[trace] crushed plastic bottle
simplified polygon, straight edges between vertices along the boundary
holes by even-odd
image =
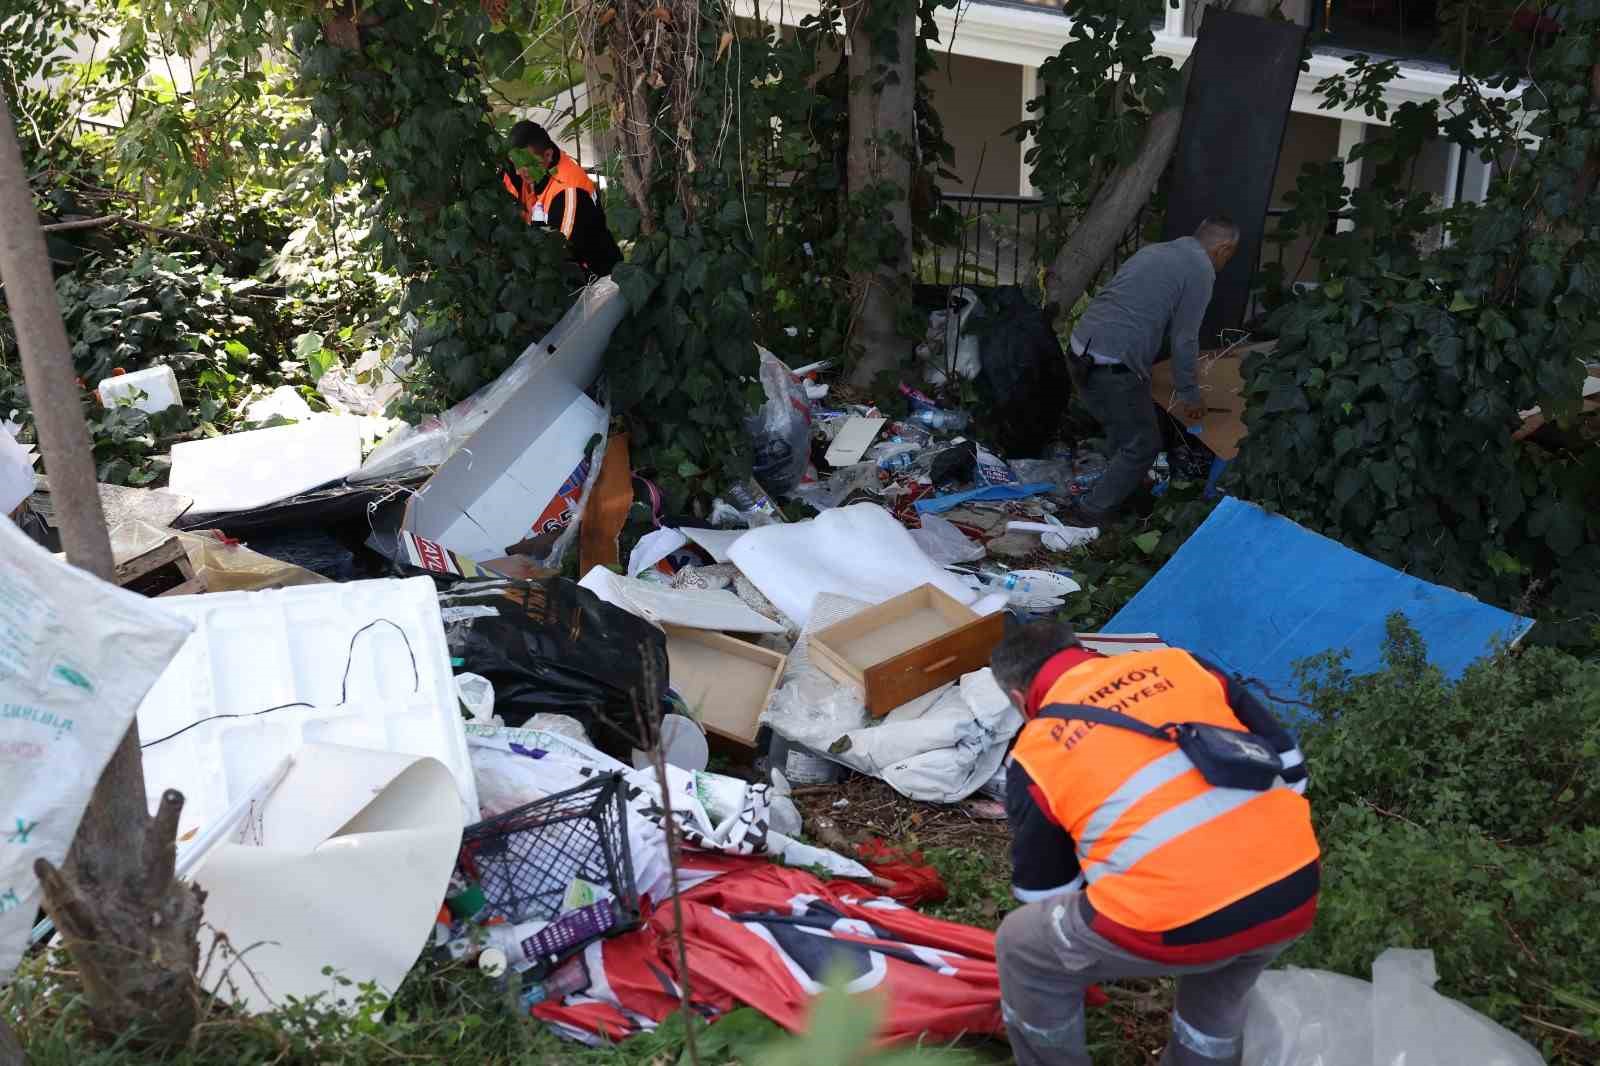
[[[936,431],[960,432],[970,424],[971,416],[966,411],[935,408],[920,407],[909,416],[909,420]]]

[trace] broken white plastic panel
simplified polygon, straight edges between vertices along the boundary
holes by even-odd
[[[588,476],[584,450],[591,439],[607,430],[607,411],[566,381],[553,381],[548,389],[509,405],[486,423],[410,500],[405,511],[404,528],[478,562],[506,556],[510,547],[542,533],[564,529],[575,518],[566,504],[551,510],[558,496],[576,501]]]
[[[158,604],[194,624],[195,631],[140,705],[138,716],[147,789],[153,803],[165,788],[178,788],[186,797],[179,837],[202,831],[265,777],[280,760],[307,743],[330,743],[439,759],[454,776],[462,810],[471,821],[477,820],[477,793],[467,753],[449,656],[432,579],[421,577],[402,580],[378,580],[161,599]]]
[[[1094,634],[1079,634],[1079,641],[1086,649],[1098,652],[1103,655],[1113,655],[1137,652],[1161,650],[1170,647],[1156,634],[1115,634],[1098,633]]]
[[[597,379],[611,335],[627,308],[618,286],[608,278],[587,285],[560,321],[545,336],[528,347],[500,377],[440,415],[389,435],[371,455],[352,481],[379,480],[422,467],[436,467],[447,462],[501,411],[509,407],[512,420],[522,422],[524,441],[538,435],[575,395],[589,389]]]
[[[964,604],[972,605],[978,594],[929,559],[906,529],[883,508],[868,502],[827,510],[814,520],[767,526],[748,531],[728,551],[729,558],[781,612],[803,627],[810,617],[813,602],[819,593],[832,593],[876,604],[929,583]]]
[[[351,416],[327,416],[300,423],[174,444],[169,489],[193,499],[193,515],[245,511],[275,503],[347,477],[359,467],[361,459],[361,420]]]
[[[322,972],[327,966],[356,985],[371,981],[387,993],[395,992],[428,940],[457,855],[464,820],[452,773],[436,759],[315,742],[297,750],[282,781],[250,811],[239,831],[210,850],[191,877],[207,894],[201,958],[211,960],[200,977],[207,988],[255,1013],[284,1005],[289,997],[325,996],[348,1008],[355,989]],[[227,935],[229,949],[212,951],[213,930]]]
[[[103,406],[110,408],[125,400],[136,409],[149,413],[159,413],[182,403],[178,380],[170,366],[160,365],[126,374],[115,375],[98,382],[97,393]]]
[[[722,590],[678,590],[619,575],[602,566],[595,566],[578,583],[604,601],[658,625],[675,625],[699,629],[754,633],[783,633],[784,627],[751,609],[733,593]]]
[[[680,530],[689,540],[706,551],[716,563],[725,563],[730,561],[729,551],[734,543],[747,533],[747,529],[713,529],[684,527]]]

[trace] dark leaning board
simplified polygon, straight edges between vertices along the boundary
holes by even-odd
[[[1200,335],[1201,349],[1220,347],[1219,331],[1240,327],[1248,305],[1251,280],[1261,243],[1285,128],[1295,89],[1306,30],[1298,25],[1208,8],[1198,35],[1177,149],[1171,173],[1163,239],[1170,240],[1190,234],[1210,214],[1227,214],[1241,227],[1239,252],[1218,277]]]

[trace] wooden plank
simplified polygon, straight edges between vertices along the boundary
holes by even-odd
[[[990,653],[1004,635],[1004,612],[998,612],[978,619],[950,633],[867,669],[865,675],[866,707],[873,716],[882,716],[906,702],[988,664]]]
[[[584,510],[579,531],[580,574],[586,574],[595,566],[617,566],[621,563],[618,541],[633,500],[632,479],[629,452],[629,438],[625,433],[610,437],[602,462],[601,470]]]
[[[188,559],[182,542],[174,535],[154,547],[115,565],[115,582],[119,585],[124,585],[165,566],[179,564],[179,572],[188,567]],[[189,573],[181,576],[192,576],[192,568]]]

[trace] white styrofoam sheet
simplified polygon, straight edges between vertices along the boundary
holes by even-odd
[[[827,510],[814,519],[802,522],[773,524],[748,531],[728,549],[729,558],[778,609],[803,627],[811,615],[813,601],[820,593],[832,593],[876,604],[929,583],[964,604],[972,604],[978,597],[975,592],[926,556],[905,528],[887,510],[870,502]]]
[[[478,820],[478,804],[435,587],[430,577],[387,579],[159,599],[157,603],[195,624],[195,632],[146,696],[137,713],[141,742],[146,744],[214,715],[242,716],[207,721],[143,751],[146,784],[152,808],[165,788],[177,788],[186,796],[179,838],[219,817],[278,763],[306,743],[330,743],[437,759],[452,772],[468,823]],[[339,704],[348,663],[347,701]],[[260,712],[296,701],[311,704]]]
[[[193,515],[243,511],[271,504],[346,477],[358,469],[361,461],[361,418],[326,414],[305,422],[180,443],[173,446],[169,490],[193,498]]]

